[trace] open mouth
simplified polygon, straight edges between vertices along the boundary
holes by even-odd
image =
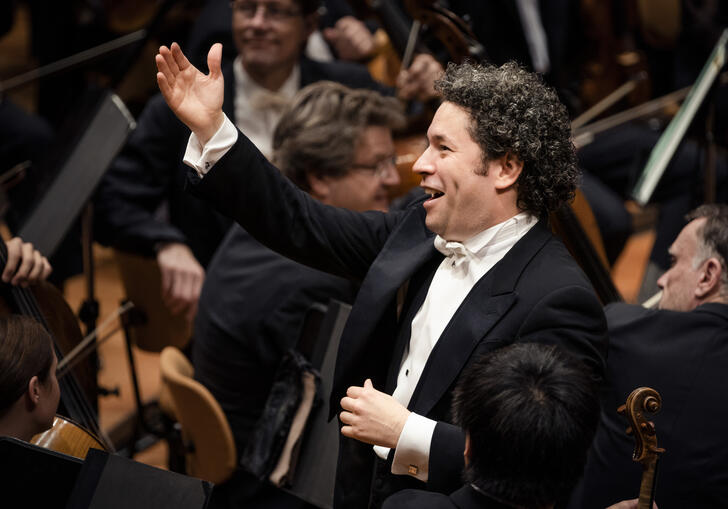
[[[434,189],[425,187],[424,190],[425,192],[429,197],[427,201],[432,201],[437,199],[443,196],[444,192]]]

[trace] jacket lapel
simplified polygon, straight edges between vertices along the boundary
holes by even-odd
[[[383,370],[378,368],[389,358],[395,341],[396,327],[394,311],[397,289],[434,255],[438,254],[433,245],[433,235],[426,227],[423,219],[424,209],[416,206],[410,210],[387,242],[367,273],[362,283],[343,333],[338,352],[331,398],[333,408],[338,408],[338,398],[342,397],[348,387],[354,384],[361,385],[365,378],[376,372],[386,373],[386,364]],[[380,328],[380,321],[392,319],[391,327]],[[374,382],[384,385],[384,378]]]
[[[478,344],[484,341],[493,341],[492,350],[502,345],[501,340],[509,338],[487,338],[488,333],[508,311],[518,299],[515,287],[523,271],[530,261],[552,236],[540,220],[488,273],[479,280],[465,299],[443,332],[429,357],[409,405],[409,409],[421,415],[426,416],[454,383]]]

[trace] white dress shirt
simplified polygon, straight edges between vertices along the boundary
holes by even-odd
[[[410,342],[403,356],[393,397],[406,407],[409,403],[430,354],[449,322],[475,284],[536,224],[537,220],[531,213],[523,212],[503,222],[491,227],[463,242],[447,242],[438,235],[435,240],[435,247],[443,253],[455,252],[444,258],[436,271],[423,304],[412,321]],[[430,445],[436,422],[413,413],[406,422],[395,450],[392,474],[408,474],[427,482]],[[389,448],[375,446],[375,451],[383,460],[388,456]]]
[[[236,125],[255,145],[268,159],[272,156],[272,140],[274,130],[284,111],[300,87],[300,69],[297,63],[288,78],[276,92],[269,91],[254,81],[245,70],[238,55],[233,64],[233,70],[235,78],[235,93],[234,104]]]

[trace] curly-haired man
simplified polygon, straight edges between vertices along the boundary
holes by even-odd
[[[445,98],[427,131],[429,146],[414,166],[428,195],[403,211],[358,213],[320,205],[283,178],[231,124],[220,110],[223,84],[217,69],[221,48],[213,46],[207,60],[212,73],[206,77],[189,64],[177,45],[161,48],[157,60],[159,85],[172,109],[193,131],[186,159],[196,170],[188,179],[195,194],[209,200],[269,247],[310,266],[361,281],[359,292],[340,341],[329,411],[335,414],[340,401],[342,426],[334,505],[347,508],[378,507],[386,496],[405,487],[423,487],[448,493],[460,486],[465,436],[449,417],[452,389],[461,371],[478,355],[518,341],[557,344],[586,364],[597,378],[603,373],[606,330],[603,312],[589,282],[543,221],[545,213],[568,198],[575,185],[574,159],[564,108],[538,78],[511,64],[501,67],[468,65],[450,66],[438,86]]]

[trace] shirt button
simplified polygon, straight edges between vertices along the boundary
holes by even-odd
[[[406,369],[405,374],[405,376],[408,376],[409,375],[409,371],[410,370]]]

